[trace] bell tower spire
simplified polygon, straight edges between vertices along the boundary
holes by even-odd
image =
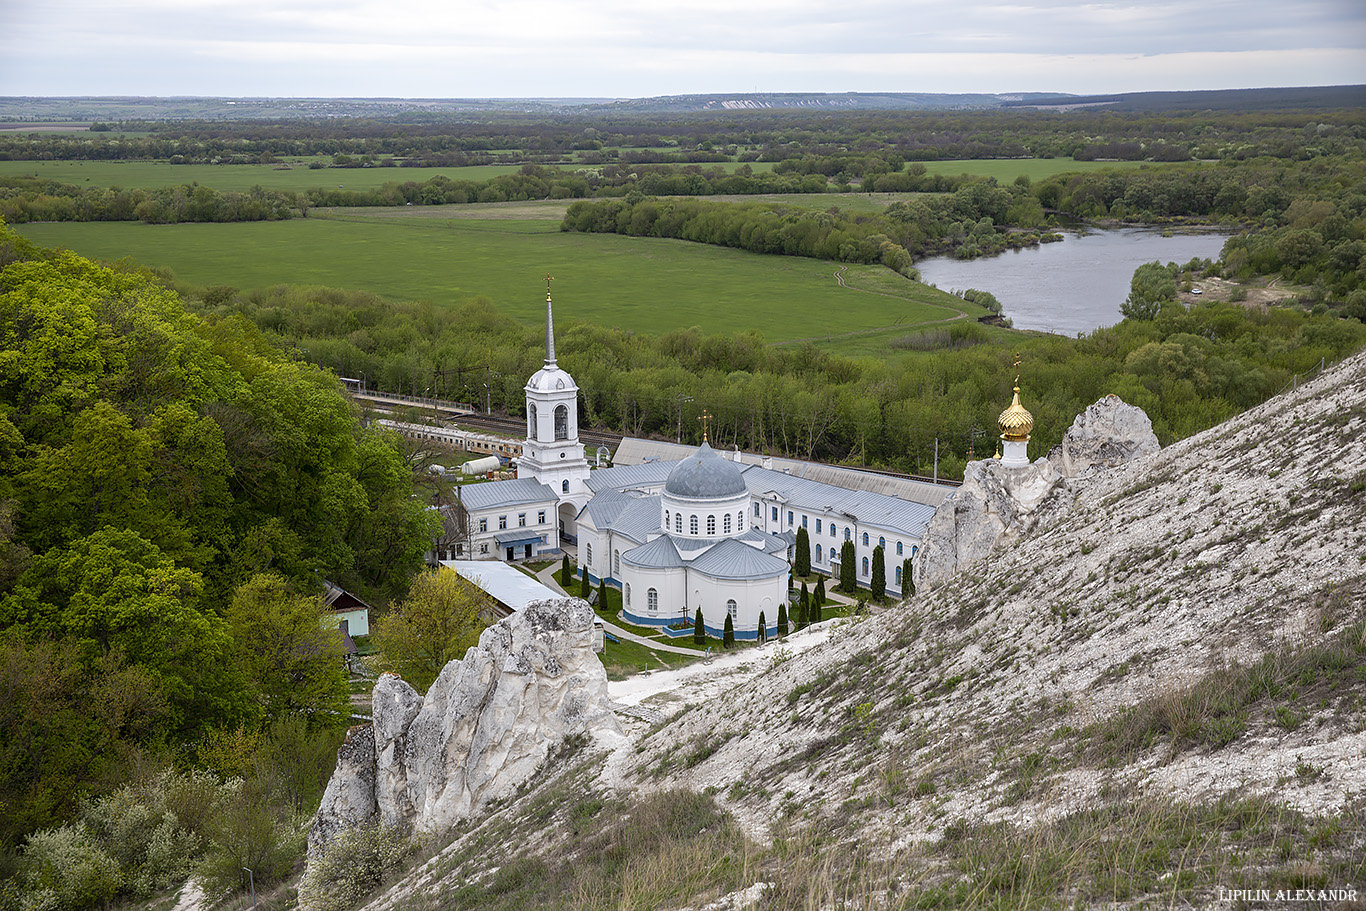
[[[555,279],[547,273],[545,280],[547,288],[546,301],[546,342],[545,367],[556,367],[556,359],[554,343],[552,304],[550,289],[550,283]]]

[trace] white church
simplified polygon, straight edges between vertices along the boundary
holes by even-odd
[[[705,437],[701,448],[629,438],[622,441],[611,468],[591,469],[577,431],[578,386],[556,362],[551,298],[547,292],[545,363],[526,383],[527,436],[515,479],[464,486],[460,500],[470,532],[451,557],[514,561],[559,555],[564,544],[576,546],[579,564],[595,583],[603,579],[621,590],[625,619],[642,626],[690,623],[699,608],[709,634],[720,637],[728,614],[737,638],[756,638],[761,614],[771,636],[776,630],[779,606],[789,602],[788,584],[798,527],[808,529],[813,570],[838,577],[843,542],[853,541],[858,583],[869,585],[874,547],[883,546],[888,594],[902,592],[902,560],[916,555],[929,518],[954,487],[872,472],[712,449]]]

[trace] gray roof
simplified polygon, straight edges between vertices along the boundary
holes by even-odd
[[[784,552],[795,543],[795,532],[785,532],[777,534],[769,533],[757,528],[752,528],[737,537],[741,540],[755,542],[762,546],[766,553],[774,554]]]
[[[744,478],[753,494],[778,493],[785,499],[789,508],[808,511],[845,513],[855,517],[860,524],[897,532],[906,531],[919,537],[935,512],[932,506],[867,491],[852,491],[758,467],[746,467]]]
[[[588,487],[596,494],[609,489],[621,490],[634,487],[657,488],[664,484],[670,473],[677,464],[677,460],[672,461],[652,461],[628,465],[616,465],[611,468],[592,470],[587,480]]]
[[[717,455],[705,441],[701,447],[692,455],[680,461],[669,475],[664,490],[672,495],[696,499],[729,498],[748,491],[739,467],[734,463]]]
[[[738,580],[743,579],[762,579],[785,575],[790,571],[786,560],[779,559],[739,540],[725,539],[694,559],[690,567],[715,578]]]
[[[593,526],[602,531],[611,531],[639,544],[645,543],[651,534],[661,533],[661,505],[659,495],[644,495],[630,491],[609,490],[593,497],[580,513],[581,518],[587,516]]]
[[[763,466],[766,461],[775,470],[792,476],[835,486],[848,490],[860,490],[936,506],[957,487],[955,483],[922,481],[869,470],[739,452],[727,455],[745,465]],[[690,445],[627,437],[623,439],[614,456],[615,466],[634,467],[651,464],[664,464],[683,459],[694,451]]]
[[[647,568],[675,568],[683,566],[684,562],[670,536],[663,535],[648,543],[630,550],[622,554],[622,561],[632,566]]]
[[[548,502],[552,504],[557,503],[557,495],[551,488],[539,481],[528,477],[475,484],[461,485],[460,500],[467,510],[480,510]]]

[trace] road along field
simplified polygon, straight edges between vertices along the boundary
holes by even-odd
[[[559,206],[514,203],[522,218],[488,217],[505,211],[493,206],[342,210],[290,221],[222,224],[56,223],[20,225],[15,229],[40,245],[68,247],[85,256],[109,261],[126,257],[144,265],[169,267],[181,280],[198,285],[230,285],[245,290],[287,283],[368,290],[391,299],[424,299],[453,304],[484,295],[509,316],[532,323],[543,317],[544,275],[553,275],[559,317],[652,334],[696,326],[709,334],[759,330],[770,343],[809,338],[820,343],[875,329],[899,331],[910,326],[981,315],[983,311],[952,296],[902,278],[879,266],[852,266],[836,281],[839,264],[797,257],[769,256],[682,241],[559,232]],[[880,293],[858,290],[865,282]],[[476,216],[439,218],[438,214]]]

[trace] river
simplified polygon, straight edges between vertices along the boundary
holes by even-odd
[[[1160,229],[1121,228],[1080,232],[1064,232],[1064,241],[972,260],[959,260],[948,257],[927,258],[916,263],[924,282],[948,291],[972,288],[992,292],[1002,303],[1004,316],[1010,318],[1016,328],[1075,335],[1120,322],[1120,306],[1129,293],[1132,274],[1139,265],[1150,261],[1186,263],[1194,257],[1217,259],[1228,234],[1212,233],[1162,235]]]

